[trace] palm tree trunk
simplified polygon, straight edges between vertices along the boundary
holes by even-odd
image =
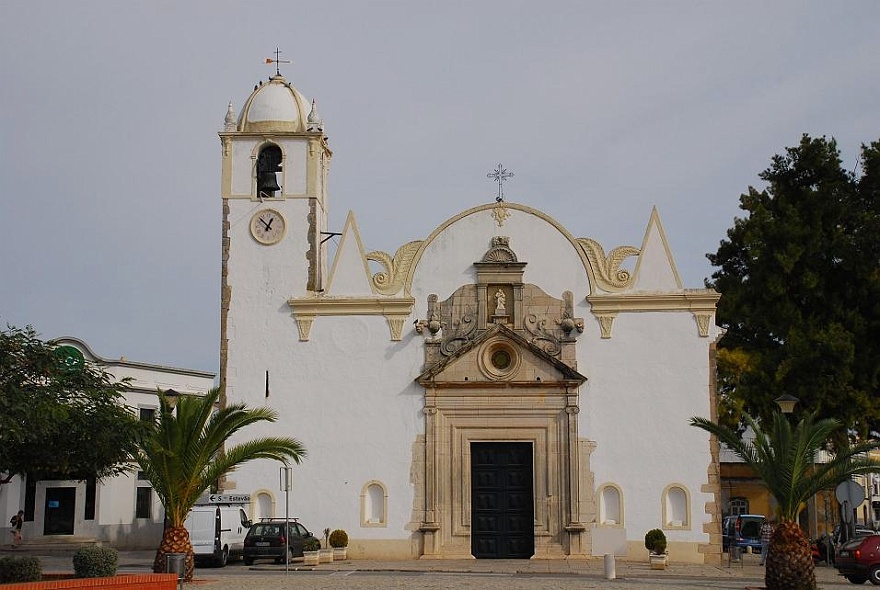
[[[174,527],[169,526],[165,529],[162,541],[157,551],[154,563],[154,573],[165,573],[166,569],[166,555],[170,553],[182,553],[186,554],[184,573],[184,581],[191,582],[194,574],[194,555],[188,531],[184,526]]]
[[[782,521],[776,526],[772,536],[770,546],[765,564],[765,585],[767,590],[815,590],[817,586],[813,561],[809,542],[798,524],[793,521]]]

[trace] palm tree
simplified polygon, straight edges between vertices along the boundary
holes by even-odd
[[[175,407],[164,393],[159,392],[160,408],[158,419],[138,445],[135,460],[151,483],[165,508],[166,526],[154,563],[154,572],[165,572],[165,560],[168,553],[186,553],[185,580],[192,580],[194,565],[193,549],[184,523],[187,515],[200,496],[221,478],[238,466],[253,459],[275,459],[287,465],[290,460],[298,464],[306,455],[306,450],[300,442],[292,438],[265,437],[226,447],[225,443],[232,435],[248,425],[263,421],[274,422],[278,416],[270,408],[248,408],[243,404],[235,404],[217,409],[215,405],[220,395],[220,388],[214,388],[204,396],[180,395]]]
[[[817,419],[816,412],[806,416],[793,428],[786,414],[775,412],[768,431],[763,430],[755,419],[747,414],[743,415],[747,424],[754,432],[754,440],[743,440],[736,431],[703,418],[693,417],[689,423],[714,435],[749,466],[762,481],[777,503],[776,516],[779,522],[773,533],[766,561],[765,584],[767,590],[812,590],[816,588],[815,572],[809,542],[797,522],[798,516],[808,500],[821,490],[831,488],[856,475],[880,470],[880,462],[868,458],[868,451],[880,448],[880,441],[864,442],[839,449],[824,463],[816,463],[815,458],[842,425],[837,419]]]

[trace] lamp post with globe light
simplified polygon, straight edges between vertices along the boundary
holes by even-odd
[[[783,394],[773,401],[778,405],[780,409],[784,414],[789,415],[793,413],[795,407],[800,400],[796,397],[792,395],[788,394]]]
[[[796,406],[801,400],[795,396],[785,393],[776,398],[774,401],[779,407],[780,411],[787,416],[791,416]],[[809,509],[813,517],[809,523],[810,535],[812,539],[818,537],[818,509],[816,496],[813,496],[808,503]],[[812,461],[816,462],[816,457],[812,457]],[[825,527],[827,530],[827,521]]]

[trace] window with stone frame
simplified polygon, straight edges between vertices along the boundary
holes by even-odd
[[[729,515],[734,516],[745,514],[749,514],[749,503],[748,499],[741,497],[735,497],[730,499],[729,506]]]

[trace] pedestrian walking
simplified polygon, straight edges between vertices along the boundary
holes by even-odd
[[[10,519],[10,523],[12,527],[11,533],[13,536],[13,547],[22,543],[22,536],[21,531],[24,520],[24,510],[19,510],[17,514]]]
[[[764,565],[769,551],[771,538],[774,529],[773,522],[765,520],[760,530],[761,536],[761,552],[760,565]]]

